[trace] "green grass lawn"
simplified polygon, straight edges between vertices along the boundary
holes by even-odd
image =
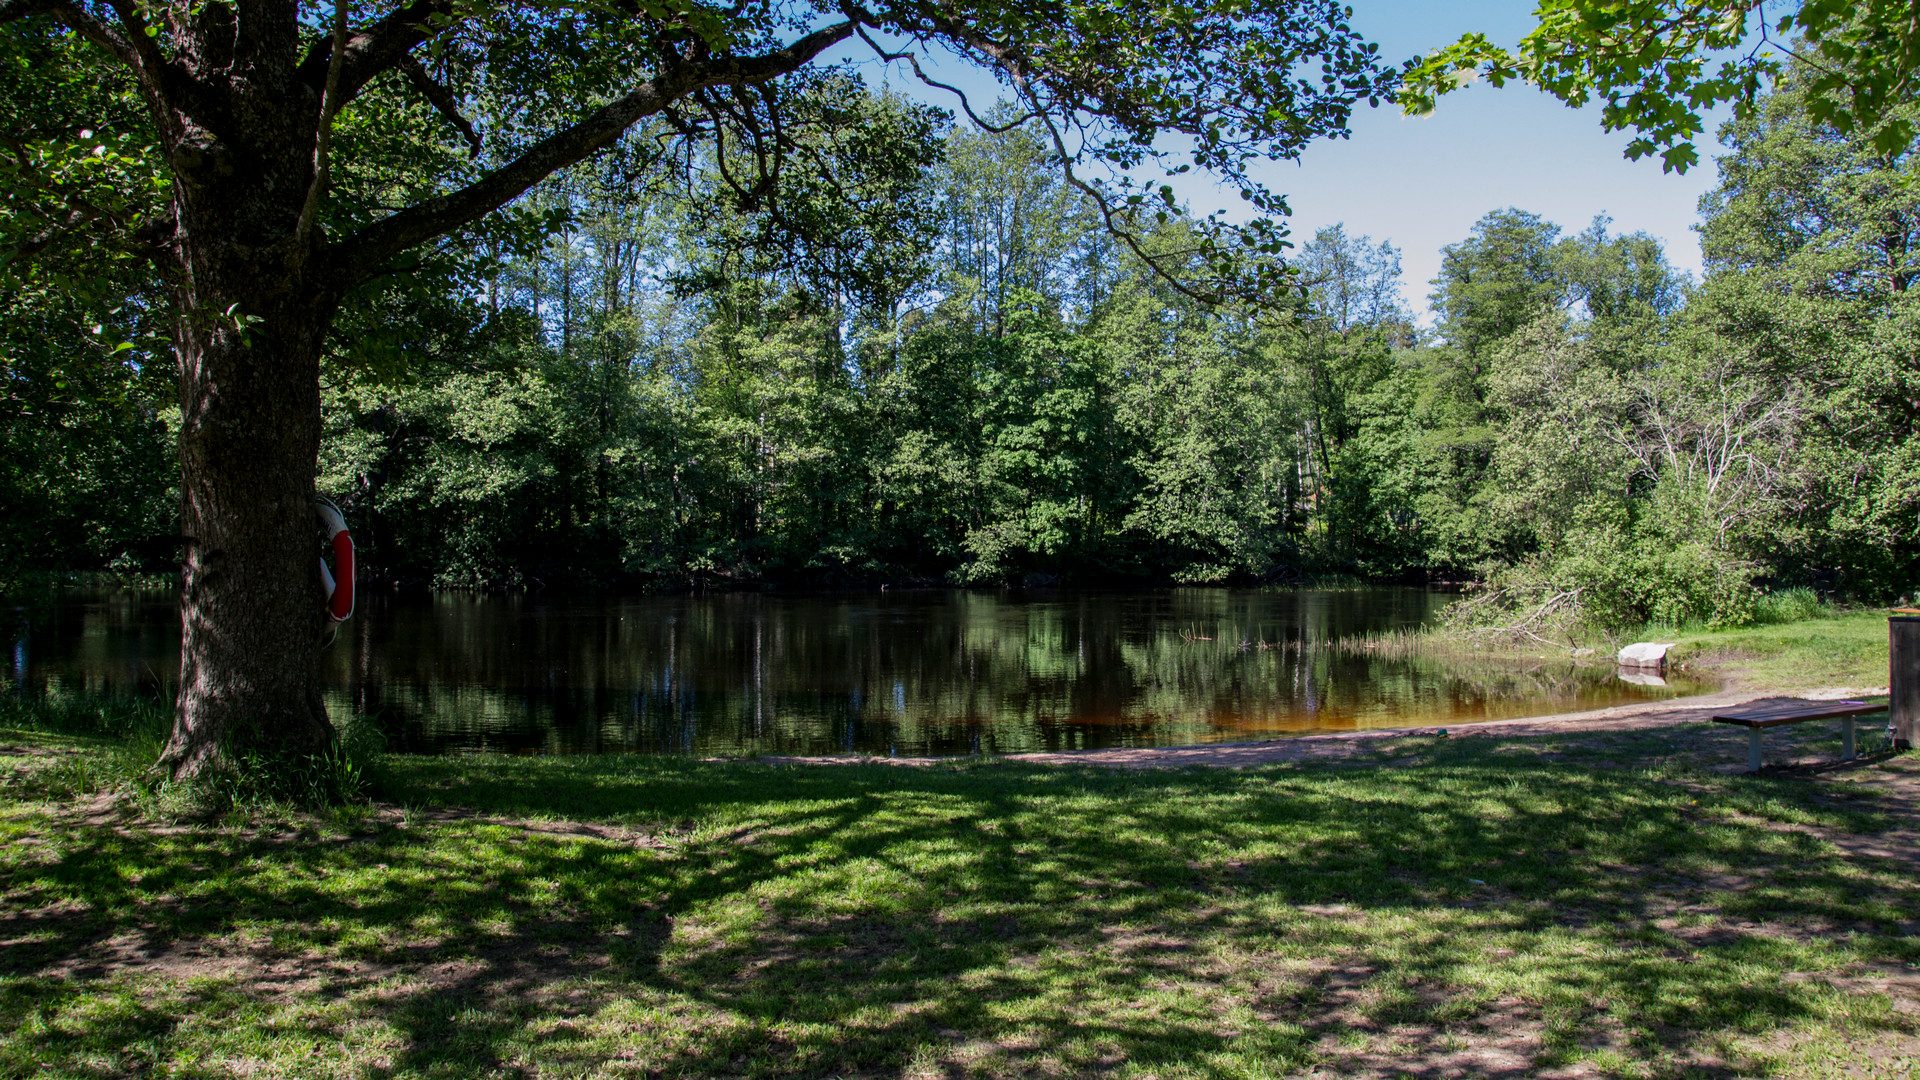
[[[179,825],[93,793],[113,776],[97,743],[25,731],[0,731],[0,1075],[980,1075],[1261,1076],[1322,1074],[1903,1075],[1916,1066],[1920,890],[1913,836],[1920,761],[1878,753],[1860,768],[1731,776],[1742,736],[1697,724],[1607,737],[1399,739],[1344,765],[1136,772],[979,762],[929,767],[763,765],[640,758],[387,758],[377,805],[319,818],[277,812],[245,824]],[[1812,724],[1781,734],[1779,757],[1832,758],[1838,732]]]
[[[1685,666],[1727,675],[1746,685],[1789,691],[1829,687],[1885,687],[1888,680],[1888,621],[1886,610],[1869,609],[1786,623],[1715,631],[1684,629],[1665,636],[1651,630],[1652,639],[1677,642],[1674,659]]]

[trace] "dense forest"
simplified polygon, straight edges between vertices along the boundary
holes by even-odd
[[[461,234],[348,303],[328,352],[321,484],[349,513],[371,579],[445,587],[722,584],[1288,582],[1336,573],[1369,579],[1479,581],[1489,617],[1576,617],[1598,625],[1747,619],[1760,589],[1795,584],[1866,600],[1909,593],[1920,556],[1920,314],[1907,290],[1920,268],[1920,201],[1911,150],[1817,124],[1793,77],[1724,133],[1719,185],[1703,204],[1704,281],[1676,274],[1654,239],[1597,221],[1575,231],[1516,208],[1494,209],[1445,252],[1426,329],[1398,301],[1399,255],[1389,243],[1325,228],[1294,251],[1297,289],[1224,299],[1193,295],[1143,260],[1177,258],[1195,224],[1171,205],[1152,234],[1117,238],[1033,134],[967,124],[914,101],[823,77],[800,99],[823,119],[770,184],[749,181],[750,139],[696,153],[662,121],[542,185],[500,222]],[[129,262],[102,257],[1,270],[17,279],[0,302],[0,578],[70,569],[163,570],[176,558],[173,376],[162,298]]]

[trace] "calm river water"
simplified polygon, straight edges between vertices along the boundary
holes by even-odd
[[[368,598],[326,653],[333,709],[377,716],[394,749],[415,752],[898,753],[959,753],[1237,741],[1316,731],[1472,721],[1585,708],[1697,690],[1699,686],[1642,687],[1558,660],[1529,665],[1465,665],[1355,654],[1332,645],[1340,637],[1419,626],[1447,597],[1422,590],[1294,591],[1173,589],[1131,593],[1000,593],[934,590],[842,595],[569,596]],[[177,619],[165,594],[79,594],[13,611],[9,673],[17,687],[153,693],[168,690],[177,670]]]

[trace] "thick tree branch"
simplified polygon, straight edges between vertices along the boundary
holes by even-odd
[[[156,88],[171,92],[180,88],[165,85],[171,80],[184,78],[166,57],[149,31],[148,25],[136,5],[126,0],[107,0],[110,6],[126,31],[124,37],[138,61],[138,68],[152,79]]]
[[[114,27],[74,0],[0,0],[0,25],[46,13],[90,43],[108,53],[134,76],[158,118],[171,108],[206,118],[210,103],[199,84],[161,51],[136,7],[125,0],[107,0],[122,27]]]
[[[334,45],[327,77],[321,98],[315,140],[313,174],[295,228],[295,236],[303,244],[308,237],[324,191],[329,182],[331,138],[334,120],[339,110],[341,61],[345,51],[341,48],[346,36],[346,0],[336,0],[331,36]]]
[[[26,0],[19,5],[24,15],[48,13],[77,34],[110,54],[135,73],[144,75],[141,56],[126,36],[79,5],[65,0]],[[0,23],[17,17],[0,9]]]
[[[478,5],[459,12],[453,0],[411,0],[365,28],[348,36],[341,66],[340,92],[342,104],[354,99],[367,83],[384,71],[403,67],[410,51],[458,23],[485,13]],[[317,91],[327,79],[333,45],[323,38],[301,62],[300,76]],[[615,8],[638,16],[640,7],[629,0],[615,0]]]
[[[782,49],[751,57],[718,56],[692,63],[675,63],[627,94],[593,111],[580,121],[536,143],[518,157],[462,189],[425,201],[366,227],[337,245],[332,260],[338,287],[346,288],[380,272],[387,261],[402,251],[474,221],[511,201],[546,177],[613,143],[631,126],[703,87],[759,83],[792,72],[852,35],[852,24],[841,23],[818,30]]]
[[[338,64],[338,92],[341,105],[353,100],[364,86],[383,71],[399,66],[410,51],[445,29],[455,17],[452,0],[412,0],[362,30],[347,35]],[[301,63],[300,77],[317,91],[324,88],[335,65],[331,38],[317,44]]]
[[[481,150],[481,138],[470,122],[460,113],[457,101],[448,89],[435,82],[420,62],[409,54],[400,59],[400,67],[411,83],[462,136],[468,146],[470,157],[477,158]]]

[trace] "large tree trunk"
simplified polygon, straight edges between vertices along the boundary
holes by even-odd
[[[177,779],[224,767],[234,754],[298,755],[324,749],[333,735],[319,692],[318,661],[325,621],[318,567],[319,539],[312,501],[320,428],[318,365],[327,312],[298,296],[241,301],[237,313],[264,312],[244,326],[221,309],[198,305],[179,331],[183,424],[180,447],[182,524],[186,545],[180,601],[182,632],[181,679],[175,726],[161,763]]]
[[[225,111],[210,124],[180,111],[161,115],[174,177],[176,346],[181,386],[182,659],[176,719],[160,767],[180,779],[223,769],[238,756],[297,757],[326,748],[333,736],[319,692],[319,654],[325,618],[319,573],[320,538],[312,502],[320,433],[319,360],[335,305],[313,212],[319,195],[313,136],[319,101],[294,78],[298,31],[289,6],[239,34],[226,4],[196,9],[196,30],[182,56],[207,77],[230,82]]]

